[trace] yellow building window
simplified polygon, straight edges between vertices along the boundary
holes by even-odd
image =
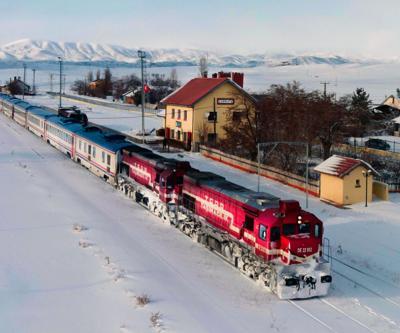
[[[174,119],[175,117],[175,111],[174,107],[171,111],[171,118]]]
[[[177,119],[180,119],[181,117],[181,111],[179,108],[177,111]]]
[[[187,118],[187,110],[184,110],[184,119],[186,122]]]

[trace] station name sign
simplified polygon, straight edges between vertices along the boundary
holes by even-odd
[[[235,100],[232,98],[217,98],[217,104],[220,105],[234,105]]]

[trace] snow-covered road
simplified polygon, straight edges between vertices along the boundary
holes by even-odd
[[[329,296],[325,298],[290,302],[279,300],[241,275],[226,263],[126,198],[102,181],[74,163],[15,123],[0,114],[0,184],[1,188],[0,213],[0,332],[153,332],[150,322],[151,313],[160,313],[164,332],[247,332],[251,331],[302,332],[400,332],[400,251],[397,246],[400,235],[399,196],[394,196],[391,202],[375,202],[368,211],[360,205],[350,210],[340,210],[312,199],[309,208],[323,219],[334,249],[334,284]],[[186,158],[195,166],[210,169],[248,187],[256,186],[256,177],[209,161],[196,154],[186,154]],[[302,199],[302,193],[263,179],[263,189],[283,197]],[[142,308],[136,304],[135,296],[147,294],[152,301]],[[74,223],[88,228],[80,232],[73,232]]]

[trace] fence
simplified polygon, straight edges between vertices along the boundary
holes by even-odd
[[[350,146],[355,147],[364,147],[367,149],[372,149],[377,150],[380,152],[384,151],[387,152],[395,153],[400,154],[400,138],[396,141],[397,138],[389,139],[382,137],[376,136],[378,137],[373,137],[349,138],[348,142]],[[375,149],[371,147],[366,147],[366,142],[371,139],[378,139],[381,143],[383,148],[384,145],[385,147],[384,149]]]
[[[264,177],[278,181],[286,185],[305,191],[308,189],[308,193],[317,197],[319,197],[319,181],[309,180],[308,188],[304,177],[272,167],[264,165],[261,165],[260,170],[260,175]],[[257,173],[258,169],[258,164],[256,162],[225,153],[218,150],[201,145],[199,148],[200,153],[204,156],[225,164],[244,171],[252,173]]]

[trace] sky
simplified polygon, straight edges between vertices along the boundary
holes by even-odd
[[[400,29],[400,22],[398,15],[400,8],[400,0],[245,0],[204,0],[200,1],[182,0],[67,0],[0,0],[0,7],[2,31],[0,35],[0,45],[24,38],[63,41],[94,42],[121,45],[128,47],[161,48],[195,48],[212,51],[246,54],[275,52],[309,52],[334,53],[347,56],[394,57],[400,53],[397,33]]]

